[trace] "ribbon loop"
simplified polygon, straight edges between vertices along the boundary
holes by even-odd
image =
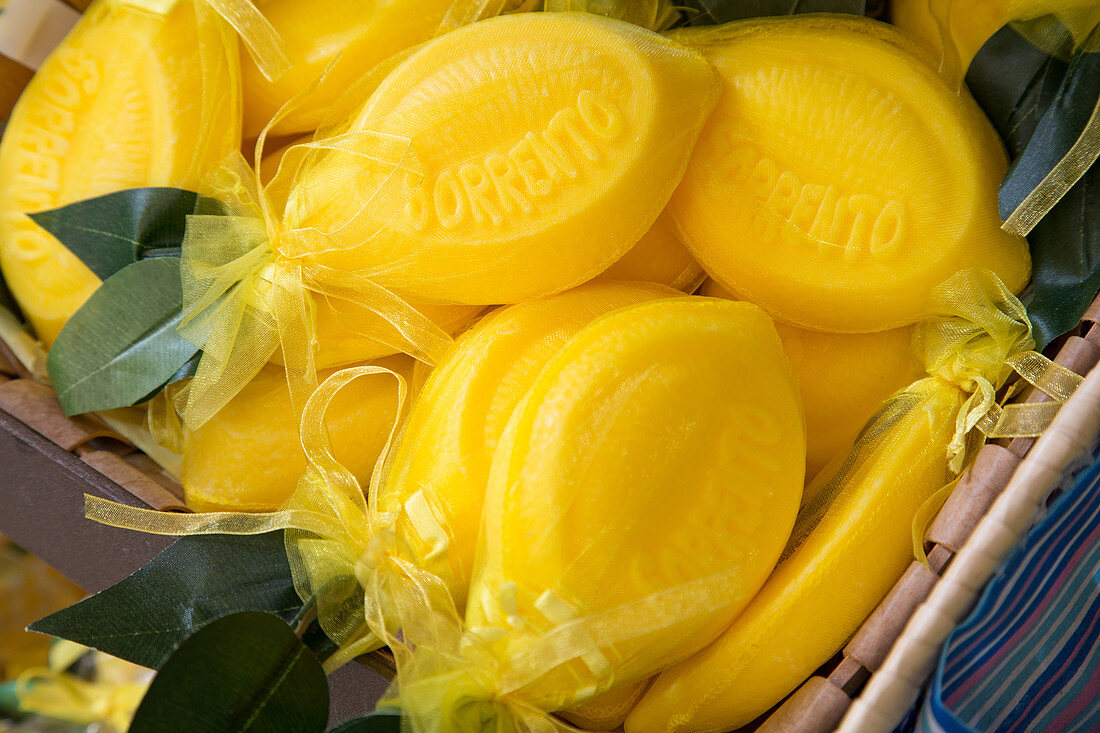
[[[247,48],[261,73],[269,82],[273,82],[287,72],[291,66],[286,43],[275,29],[249,0],[206,0],[204,1],[236,31]]]

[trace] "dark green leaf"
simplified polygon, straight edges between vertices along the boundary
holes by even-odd
[[[348,720],[330,731],[330,733],[401,733],[401,713],[388,710],[381,710]]]
[[[1078,137],[1100,94],[1100,54],[1077,53],[1069,63],[1050,57],[1008,26],[987,42],[976,56],[967,77],[967,84],[1002,136],[1014,160],[999,192],[1002,215],[1009,214],[1058,162]],[[1100,288],[1100,170],[1095,165],[1034,229],[1028,237],[1033,261],[1032,294],[1028,302],[1028,312],[1039,348],[1075,326]]]
[[[144,397],[135,401],[136,405],[150,400],[162,391],[169,384],[188,378],[193,377],[197,372],[202,355],[201,350],[195,352],[190,359],[181,366],[174,374]]]
[[[1033,263],[1032,295],[1027,305],[1028,315],[1034,327],[1034,336],[1040,348],[1077,325],[1100,288],[1100,168],[1094,165],[1078,183],[1029,234]]]
[[[999,202],[1001,218],[1006,220],[1073,147],[1088,123],[1100,94],[1100,53],[1079,53],[1074,56],[1052,101],[1045,109],[1022,151],[1014,161],[1000,188]]]
[[[31,625],[31,630],[75,641],[149,668],[157,669],[177,645],[195,631],[214,620],[239,611],[268,611],[289,622],[303,606],[295,591],[284,547],[283,531],[249,536],[215,535],[183,537],[142,568],[119,583]]]
[[[975,57],[969,69],[966,80],[967,86],[992,122],[1009,149],[1010,156],[1015,157],[1021,153],[1033,133],[1044,110],[1050,106],[1066,73],[1068,64],[1041,51],[1007,25],[986,42]]]
[[[187,215],[195,213],[199,198],[194,192],[171,188],[135,188],[112,193],[59,208],[30,215],[31,219],[48,231],[78,257],[97,276],[105,280],[128,265],[149,257],[179,254],[179,246],[183,240]]]
[[[69,415],[137,404],[171,379],[199,350],[176,333],[181,317],[182,291],[178,258],[145,259],[131,264],[106,280],[64,327],[49,353],[47,367],[62,406]]]
[[[747,18],[819,12],[834,12],[863,15],[866,9],[866,0],[686,0],[675,5],[684,9],[689,25],[708,25],[719,24]]]
[[[327,679],[318,660],[283,620],[262,612],[240,612],[214,621],[190,636],[162,666],[136,712],[129,733],[165,733],[179,731],[191,733],[321,733],[327,724],[329,703]]]

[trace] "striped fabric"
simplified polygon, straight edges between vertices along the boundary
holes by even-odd
[[[973,612],[948,638],[915,727],[922,733],[1020,733],[1026,731],[1054,731],[1079,732],[1100,730],[1100,446],[1069,472],[1060,496],[1051,502],[1047,515],[1010,556],[997,576],[990,582]]]

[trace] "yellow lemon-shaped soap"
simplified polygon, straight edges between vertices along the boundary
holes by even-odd
[[[256,137],[281,107],[309,89],[324,77],[323,83],[272,128],[271,133],[277,135],[311,132],[320,126],[327,112],[345,90],[356,82],[363,73],[393,54],[427,40],[435,34],[454,0],[401,0],[386,2],[363,2],[359,0],[326,0],[304,3],[293,0],[267,0],[256,5],[286,43],[286,51],[291,64],[288,71],[273,81],[267,80],[247,53],[243,53],[241,66],[244,103],[244,128],[246,137]]]
[[[620,729],[630,711],[648,687],[649,679],[616,687],[580,706],[566,711],[561,711],[558,715],[583,731],[611,731]]]
[[[220,162],[240,146],[237,42],[230,29],[200,1],[180,0],[167,15],[156,14],[119,0],[101,0],[93,5],[37,72],[18,103],[0,141],[0,261],[6,281],[41,341],[50,346],[66,321],[101,283],[79,259],[25,215],[124,189],[145,186],[195,187],[208,167]]]
[[[781,563],[749,605],[714,643],[694,656],[662,672],[628,716],[625,727],[627,733],[675,733],[731,731],[747,724],[783,699],[844,645],[912,563],[911,526],[916,510],[949,479],[945,448],[955,429],[955,417],[965,397],[960,390],[928,380],[889,409],[894,420],[886,430],[894,439],[888,450],[880,450],[845,479],[842,490],[803,542]]]
[[[754,20],[676,34],[678,40],[699,45],[724,79],[722,96],[701,137],[671,205],[688,247],[711,276],[730,291],[761,306],[778,319],[813,329],[849,332],[883,331],[917,321],[931,289],[965,266],[994,270],[1015,293],[1028,282],[1030,264],[1026,241],[1000,230],[996,193],[1007,166],[1006,154],[991,125],[967,93],[957,93],[915,53],[909,42],[895,29],[865,18],[788,17]]]
[[[705,276],[704,272],[684,246],[670,213],[666,210],[661,214],[648,232],[621,258],[600,275],[598,279],[612,279],[630,281],[657,282],[688,293],[696,289]]]
[[[770,318],[755,305],[708,298],[680,298],[650,302],[618,310],[580,331],[545,368],[511,418],[495,454],[486,499],[478,558],[465,616],[470,635],[493,650],[493,667],[484,676],[517,685],[508,695],[545,711],[575,706],[616,685],[638,680],[704,646],[740,612],[766,578],[788,536],[801,494],[805,443],[797,390]],[[561,637],[573,639],[575,655],[556,656],[554,645],[538,646],[545,637],[576,622],[583,632]]]
[[[443,361],[433,370],[407,420],[377,498],[380,511],[397,513],[396,531],[405,539],[416,561],[447,581],[458,604],[463,605],[472,567],[492,457],[509,418],[546,363],[585,325],[614,309],[679,293],[653,284],[612,282],[588,284],[564,293],[497,310],[458,339]],[[445,529],[447,553],[432,555],[435,537],[420,538],[417,527],[408,525],[401,511],[410,501],[433,507],[439,525]]]
[[[437,37],[410,55],[385,77],[337,142],[340,146],[304,168],[287,198],[284,227],[321,233],[326,251],[306,251],[318,263],[345,270],[361,270],[413,302],[484,304],[515,302],[567,289],[607,269],[650,229],[683,173],[694,141],[715,100],[717,81],[713,68],[700,54],[652,32],[624,22],[582,13],[522,13],[489,19]]]
[[[299,440],[299,422],[293,411],[286,377],[281,367],[267,366],[240,391],[226,406],[200,428],[185,434],[182,479],[186,502],[194,511],[270,511],[278,508],[292,493],[306,469],[306,459]],[[355,380],[341,391],[339,399],[333,401],[326,416],[334,456],[367,487],[375,462],[384,448],[396,416],[397,403],[395,382],[391,375],[377,374]],[[376,362],[408,380],[412,370],[412,358],[396,356]],[[331,373],[322,371],[318,376],[321,381]]]
[[[806,476],[809,481],[834,457],[849,447],[865,424],[878,410],[882,402],[893,393],[925,375],[912,349],[912,328],[908,327],[875,333],[853,334],[817,332],[777,322],[776,326],[799,387],[807,425],[807,455]],[[699,294],[716,297],[733,297],[713,281],[706,281]]]

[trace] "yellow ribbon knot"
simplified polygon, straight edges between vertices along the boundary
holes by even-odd
[[[364,308],[380,316],[390,329],[361,335],[432,364],[450,343],[450,336],[408,303],[361,272],[339,270],[314,261],[313,256],[328,250],[326,235],[313,229],[285,229],[258,181],[255,172],[237,155],[206,177],[200,211],[188,218],[181,260],[184,314],[178,333],[203,351],[196,375],[174,395],[174,403],[187,429],[197,429],[212,417],[278,353],[286,369],[292,402],[297,415],[316,386],[315,354],[320,346],[315,324],[315,308],[337,301]],[[354,323],[345,322],[341,309],[331,306],[336,319],[350,331],[360,333]]]

